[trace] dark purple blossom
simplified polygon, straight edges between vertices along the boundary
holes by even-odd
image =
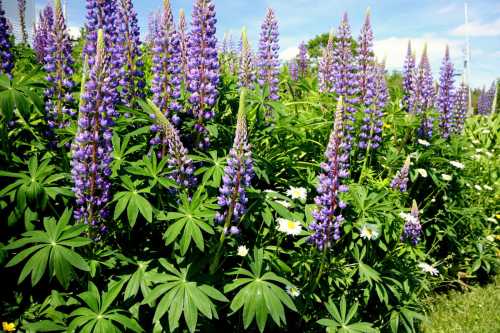
[[[202,148],[209,146],[209,141],[208,132],[205,127],[205,123],[214,117],[214,107],[216,103],[218,95],[217,87],[219,83],[220,76],[217,49],[215,6],[211,0],[196,0],[192,13],[192,21],[188,44],[188,65],[187,88],[189,94],[190,112],[196,120],[195,129],[201,136],[201,140],[197,140],[199,147]]]
[[[340,96],[335,115],[334,127],[331,132],[327,148],[325,154],[326,162],[321,163],[321,167],[322,171],[319,177],[319,185],[317,189],[318,194],[315,199],[315,202],[318,207],[313,213],[314,221],[310,224],[309,228],[313,233],[310,239],[320,250],[330,247],[333,241],[339,239],[341,234],[340,228],[344,219],[340,211],[346,207],[346,203],[340,199],[340,193],[348,191],[348,186],[342,183],[342,179],[349,177],[349,171],[343,167],[348,158],[347,144],[344,137],[343,123],[345,118],[343,114],[344,110],[342,96]]]
[[[279,70],[280,62],[278,57],[279,47],[279,40],[278,23],[274,12],[270,7],[267,11],[263,24],[262,22],[260,35],[258,57],[258,83],[263,89],[266,85],[269,90],[269,99],[273,101],[279,100],[278,90],[279,92]]]
[[[452,128],[452,122],[455,93],[454,88],[454,70],[453,65],[450,59],[448,46],[447,45],[441,68],[440,75],[440,80],[438,89],[437,104],[439,115],[439,125],[442,137],[446,139],[450,136]]]
[[[13,60],[11,40],[11,30],[8,24],[2,5],[2,1],[0,0],[0,74],[5,74],[11,78],[11,72],[14,66]]]
[[[410,214],[402,214],[403,219],[404,217],[405,222],[403,230],[403,233],[400,240],[404,242],[409,241],[413,245],[417,245],[420,240],[420,237],[422,232],[422,228],[419,217],[419,212],[418,207],[414,199],[413,202]]]
[[[218,204],[223,211],[217,213],[215,218],[220,223],[224,222],[224,227],[227,231],[231,222],[237,224],[244,213],[248,200],[246,193],[246,189],[250,186],[254,174],[251,150],[247,137],[247,128],[245,106],[245,87],[241,91],[239,111],[238,112],[234,142],[229,154],[227,161],[227,165],[224,170],[223,184],[219,191]]]
[[[434,107],[436,97],[431,67],[429,61],[427,54],[427,45],[425,45],[417,72],[417,85],[419,93],[418,107],[418,111],[421,121],[418,133],[421,138],[431,138],[433,133],[433,119],[430,113],[430,109]]]
[[[39,19],[35,27],[33,45],[37,58],[40,63],[44,63],[44,61],[46,54],[46,50],[48,43],[49,33],[52,31],[54,22],[54,16],[52,7],[50,5],[46,5],[46,7],[39,14]]]
[[[244,87],[249,89],[253,89],[256,78],[253,53],[247,37],[246,30],[243,29],[241,37],[241,53],[239,59],[239,68],[238,83],[240,87]]]
[[[333,85],[334,79],[333,75],[334,57],[334,46],[333,41],[334,35],[332,30],[329,35],[327,46],[323,50],[321,59],[319,60],[318,75],[319,87],[319,91],[323,93],[329,93],[334,91],[334,87]]]
[[[114,95],[110,72],[113,68],[111,62],[112,56],[106,51],[104,33],[100,28],[97,35],[95,55],[93,61],[89,62],[88,76],[84,73],[84,87],[81,97],[77,132],[72,147],[72,174],[74,185],[73,189],[76,199],[76,207],[74,214],[76,220],[93,226],[102,233],[107,229],[103,222],[108,218],[109,212],[106,206],[111,198],[111,184],[109,180],[111,173],[110,165],[112,161],[112,136],[113,120],[117,114],[115,110],[113,99]]]
[[[494,102],[496,91],[496,82],[493,82],[489,89],[485,90],[484,86],[480,93],[477,104],[478,110],[478,114],[485,115],[491,114],[493,112],[494,108]]]
[[[411,42],[409,40],[408,43],[407,54],[404,62],[403,73],[403,106],[406,111],[411,113],[415,113],[416,95],[417,88],[416,71],[416,61],[415,56],[412,52],[411,46]]]
[[[299,72],[299,76],[303,78],[307,76],[309,67],[309,58],[307,48],[305,43],[301,42],[299,46],[299,52],[297,58],[297,63]]]
[[[392,189],[397,190],[401,192],[406,192],[408,184],[409,178],[408,179],[410,164],[410,157],[408,156],[405,161],[401,169],[397,171],[397,172],[390,185]]]

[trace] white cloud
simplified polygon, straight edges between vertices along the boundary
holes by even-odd
[[[76,39],[80,37],[80,27],[78,26],[69,26],[68,28],[68,32],[70,36],[72,39]]]
[[[437,11],[437,14],[443,15],[444,14],[448,14],[456,11],[460,8],[454,3],[453,3],[441,8]]]
[[[291,60],[297,56],[298,52],[299,52],[298,47],[289,47],[280,52],[279,58],[282,60],[287,61]]]
[[[497,21],[483,23],[478,21],[472,22],[469,23],[469,35],[473,37],[487,37],[500,36],[500,19],[495,20]],[[451,34],[457,36],[466,36],[466,28],[465,24],[463,24],[451,30]]]

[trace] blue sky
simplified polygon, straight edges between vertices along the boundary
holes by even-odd
[[[458,69],[462,70],[464,41],[464,10],[462,1],[422,0],[381,0],[377,1],[347,0],[215,0],[218,22],[217,28],[220,39],[227,32],[231,33],[236,41],[242,26],[246,26],[255,49],[258,38],[260,26],[267,7],[274,8],[278,17],[280,33],[280,53],[282,58],[286,59],[294,56],[299,41],[310,39],[315,35],[337,27],[343,12],[348,12],[354,36],[358,35],[367,8],[371,7],[373,27],[375,36],[375,52],[379,58],[386,57],[388,69],[401,69],[408,39],[412,40],[418,55],[421,51],[424,43],[428,42],[429,54],[436,78],[446,43],[450,45],[452,57]],[[476,87],[490,84],[493,79],[500,77],[500,0],[475,0],[469,2],[469,14],[472,56],[471,67],[471,84]],[[139,16],[141,31],[145,36],[149,13],[156,11],[161,7],[162,0],[133,0]],[[69,26],[75,28],[83,25],[85,17],[85,0],[67,0]],[[184,8],[189,18],[192,5],[192,0],[171,0],[174,11]],[[37,8],[41,8],[47,2],[36,0]]]

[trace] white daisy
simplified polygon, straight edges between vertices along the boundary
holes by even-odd
[[[288,201],[282,200],[276,200],[275,202],[285,207],[286,208],[290,208],[291,206],[291,205]]]
[[[418,266],[423,272],[428,273],[433,276],[435,276],[439,275],[439,271],[434,267],[433,266],[423,262],[420,262],[418,265]]]
[[[476,153],[480,153],[484,150],[481,148],[477,148],[476,151]]]
[[[486,239],[491,242],[494,242],[495,240],[495,236],[490,234],[491,235],[486,236]]]
[[[474,185],[474,187],[477,191],[481,191],[482,189],[483,188],[479,185],[478,184]]]
[[[447,174],[442,174],[441,176],[443,180],[447,181],[451,181],[452,180],[452,176]]]
[[[489,134],[490,132],[490,130],[489,129],[485,129],[480,132],[483,134]]]
[[[475,144],[479,144],[481,142],[479,140],[475,139],[471,141],[473,142],[471,143]]]
[[[487,151],[485,151],[485,155],[490,158],[494,156],[493,155],[491,152]]]
[[[302,227],[300,222],[296,221],[294,221],[282,218],[278,218],[276,221],[278,222],[278,231],[285,233],[288,235],[299,235],[302,230]]]
[[[459,169],[464,169],[465,165],[464,167],[464,164],[463,164],[458,161],[450,161],[449,163],[453,166]]]
[[[244,245],[240,245],[239,247],[238,245],[237,251],[237,255],[243,257],[245,257],[248,253],[249,252],[248,248]]]
[[[418,141],[418,143],[426,147],[430,146],[430,143],[428,141],[420,139],[416,140]]]
[[[296,187],[290,186],[290,189],[286,191],[286,194],[293,199],[298,199],[302,201],[305,201],[307,197],[307,191],[305,188],[301,187]]]
[[[360,233],[360,237],[364,239],[373,240],[378,238],[379,234],[379,232],[376,226],[371,224],[366,224],[361,228]]]
[[[288,285],[286,287],[286,291],[290,296],[295,298],[296,297],[300,296],[300,289],[294,286]]]
[[[493,189],[491,186],[487,185],[483,185],[483,187],[485,190],[492,191]]]
[[[415,170],[422,176],[420,177],[427,178],[428,175],[426,170],[421,168]]]

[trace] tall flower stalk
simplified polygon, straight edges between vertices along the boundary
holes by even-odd
[[[437,104],[439,115],[439,125],[442,137],[446,139],[450,136],[452,128],[453,109],[455,96],[454,85],[454,69],[449,54],[449,48],[447,45],[440,72],[440,79],[438,91]]]
[[[405,160],[405,161],[401,169],[397,171],[397,172],[390,185],[392,189],[397,190],[401,192],[406,192],[408,187],[410,162],[410,157],[408,156]]]
[[[454,103],[452,128],[454,133],[461,134],[463,131],[467,110],[468,96],[468,87],[463,81],[457,91],[456,96]]]
[[[333,74],[334,58],[334,46],[333,42],[334,36],[333,29],[329,34],[327,45],[322,51],[322,56],[319,62],[318,73],[319,91],[323,93],[329,93],[334,91],[334,85],[333,87],[334,78]]]
[[[187,89],[190,94],[189,99],[190,108],[189,112],[196,118],[195,129],[198,132],[197,143],[200,148],[206,148],[209,144],[210,140],[205,125],[206,122],[215,116],[214,108],[218,95],[217,88],[220,76],[217,49],[215,6],[211,0],[196,0],[192,14],[192,21],[188,44],[188,66]]]
[[[35,27],[33,43],[33,48],[37,56],[38,61],[41,63],[45,63],[46,50],[48,46],[49,35],[53,29],[54,21],[54,16],[52,7],[48,3],[45,8],[39,14],[39,19]]]
[[[179,13],[179,21],[178,25],[179,45],[180,50],[181,68],[181,72],[183,77],[183,81],[186,82],[188,69],[188,41],[187,24],[184,10],[180,8]]]
[[[26,45],[28,44],[28,38],[26,26],[26,0],[17,0],[18,4],[18,6],[19,22],[21,31],[22,43]]]
[[[62,127],[67,126],[67,120],[64,115],[72,117],[76,114],[74,107],[75,102],[71,93],[74,86],[74,83],[72,79],[73,71],[72,47],[61,5],[60,0],[56,0],[54,8],[54,19],[52,31],[48,32],[45,51],[46,55],[44,59],[45,63],[44,67],[48,74],[47,79],[49,85],[45,92],[46,101],[45,108],[48,115],[48,120],[49,128]]]
[[[254,59],[251,47],[246,34],[246,29],[243,29],[241,36],[241,53],[239,59],[239,63],[238,84],[240,88],[244,87],[248,89],[253,89],[254,87],[256,77],[255,74]]]
[[[412,52],[411,43],[412,42],[408,41],[408,45],[406,57],[404,62],[403,73],[403,106],[407,112],[411,113],[415,112],[416,96],[417,85],[416,78],[416,61],[415,56]]]
[[[11,72],[14,66],[12,50],[11,39],[11,32],[5,16],[5,12],[2,6],[2,0],[0,0],[0,74],[4,74],[11,78]]]
[[[279,67],[280,63],[278,58],[279,46],[279,40],[278,23],[274,12],[270,7],[267,12],[261,27],[258,55],[258,78],[257,78],[259,85],[263,88],[267,86],[269,90],[269,100],[274,101],[279,100],[279,96],[278,93],[279,89],[278,85],[279,81]],[[270,118],[270,109],[266,117]]]
[[[72,146],[72,174],[74,185],[73,189],[76,199],[76,207],[74,214],[76,220],[93,226],[96,231],[105,232],[106,228],[104,221],[109,217],[109,212],[106,206],[111,198],[111,184],[109,178],[111,174],[110,165],[112,161],[112,133],[113,119],[117,114],[114,107],[110,71],[113,67],[111,63],[111,56],[106,50],[104,32],[100,28],[97,35],[96,51],[93,60],[89,66],[88,78],[84,83],[80,104],[77,133]]]
[[[296,60],[294,59],[290,61],[288,65],[289,74],[291,78],[293,81],[297,81],[299,78],[299,68]]]
[[[420,240],[420,237],[422,232],[422,228],[419,217],[419,212],[417,204],[415,200],[413,200],[412,206],[410,214],[402,214],[403,219],[404,217],[405,223],[403,229],[403,233],[401,237],[401,241],[406,242],[404,241],[409,241],[413,245],[417,245]]]
[[[340,199],[340,193],[348,191],[348,185],[342,184],[342,180],[349,176],[349,172],[343,166],[348,158],[348,153],[346,149],[347,144],[344,135],[344,114],[343,99],[341,96],[337,105],[334,124],[325,154],[326,162],[321,163],[322,172],[319,177],[319,185],[317,189],[318,194],[314,200],[318,207],[313,213],[314,222],[308,227],[313,233],[309,239],[321,250],[330,247],[334,241],[339,239],[341,234],[340,228],[344,219],[340,211],[346,207],[346,203]]]
[[[425,45],[423,51],[419,65],[416,80],[419,92],[419,113],[421,120],[418,132],[419,136],[423,138],[431,138],[433,133],[433,119],[429,112],[435,103],[435,90],[430,63],[427,54],[427,45]]]
[[[254,175],[251,148],[248,142],[247,133],[247,126],[245,106],[245,100],[246,88],[241,89],[239,107],[234,142],[229,154],[227,165],[224,170],[223,184],[219,191],[218,204],[222,210],[216,214],[216,221],[224,224],[215,258],[211,265],[210,270],[213,274],[217,268],[220,259],[221,251],[226,234],[230,229],[233,234],[239,232],[237,225],[245,211],[248,200],[246,193],[246,189],[251,185],[251,181]],[[234,226],[230,228],[231,224]]]
[[[299,76],[303,78],[307,76],[309,67],[309,58],[307,48],[305,43],[301,42],[299,46],[299,52],[297,58],[297,63],[299,72]]]

